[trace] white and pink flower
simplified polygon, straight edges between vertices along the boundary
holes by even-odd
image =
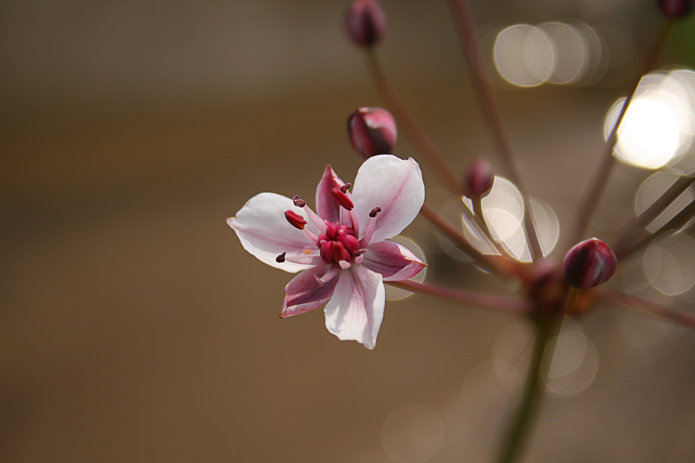
[[[385,297],[384,281],[403,281],[417,275],[426,265],[405,247],[390,240],[412,222],[423,205],[425,190],[419,165],[412,159],[403,160],[391,155],[377,155],[366,160],[358,171],[352,193],[348,192],[351,185],[341,181],[331,167],[327,166],[317,188],[315,213],[298,195],[291,199],[274,193],[262,193],[250,199],[238,213],[227,221],[235,231],[245,249],[260,260],[274,267],[293,273],[301,272],[284,288],[286,294],[280,316],[284,318],[314,310],[325,304],[326,328],[341,340],[355,340],[373,350],[384,313]]]

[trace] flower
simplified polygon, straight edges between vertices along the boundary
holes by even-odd
[[[260,260],[274,267],[293,273],[301,272],[285,287],[285,297],[280,317],[284,318],[314,310],[326,304],[324,311],[327,330],[342,340],[355,340],[370,349],[374,348],[384,312],[385,298],[384,281],[403,281],[417,275],[426,265],[404,246],[388,240],[400,233],[417,215],[424,202],[425,189],[420,168],[413,159],[403,160],[391,155],[377,155],[366,160],[358,170],[352,194],[348,191],[351,185],[340,180],[332,168],[327,166],[317,188],[315,213],[298,195],[291,199],[274,193],[262,193],[250,199],[238,213],[227,221],[236,233],[245,249]]]

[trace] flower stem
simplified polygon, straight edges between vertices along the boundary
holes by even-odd
[[[502,449],[497,460],[498,463],[512,463],[518,458],[531,430],[535,416],[543,394],[543,378],[547,377],[553,352],[547,349],[548,344],[559,331],[560,323],[555,317],[544,317],[535,320],[536,332],[531,361],[519,406],[511,424],[507,431]]]
[[[645,228],[659,216],[672,203],[686,190],[695,182],[695,177],[681,176],[669,189],[650,206],[637,217],[636,217],[624,227],[619,239],[616,242],[615,248],[620,249],[625,247],[636,240],[641,235],[645,232]]]
[[[481,267],[485,270],[506,278],[513,276],[524,278],[525,274],[518,263],[513,261],[495,256],[487,255],[483,254],[472,245],[459,230],[452,226],[431,208],[426,203],[421,208],[420,213],[448,238],[452,240],[455,244]]]
[[[394,114],[395,118],[403,127],[405,132],[412,142],[440,177],[447,189],[457,196],[462,195],[462,186],[459,179],[453,174],[453,170],[441,156],[424,132],[416,122],[386,77],[375,51],[371,48],[366,50],[366,56],[369,70],[380,94],[385,101],[388,107]]]
[[[509,253],[500,242],[498,242],[492,234],[486,221],[483,211],[482,198],[476,198],[471,200],[473,204],[474,216],[476,225],[480,228],[481,231],[501,256],[511,257]]]
[[[683,227],[691,220],[695,217],[695,201],[693,201],[672,218],[668,223],[655,232],[651,233],[645,230],[641,230],[639,234],[630,241],[621,240],[614,248],[617,257],[619,261],[628,257],[638,250],[647,245],[666,232],[678,230]]]
[[[534,260],[543,256],[537,232],[532,217],[532,211],[513,156],[508,134],[503,123],[500,108],[487,75],[482,56],[479,42],[472,19],[470,10],[465,0],[449,0],[449,4],[452,11],[461,40],[463,50],[468,62],[480,108],[491,134],[491,140],[503,162],[510,181],[515,184],[521,193],[525,204],[524,224],[528,243],[532,258]]]
[[[593,214],[599,201],[615,163],[614,151],[618,141],[618,130],[635,95],[642,77],[654,68],[673,21],[665,21],[649,54],[642,71],[637,77],[631,86],[630,91],[622,107],[618,117],[611,131],[606,143],[606,149],[601,159],[601,163],[585,194],[581,200],[575,220],[574,232],[571,237],[569,245],[570,246],[580,241],[586,229],[588,222]]]
[[[529,302],[523,299],[492,295],[468,291],[427,283],[420,283],[409,280],[402,281],[387,281],[389,285],[406,290],[435,296],[472,306],[504,312],[522,315],[529,315],[533,307]]]
[[[695,314],[689,312],[666,306],[650,301],[619,292],[611,292],[601,292],[596,297],[600,300],[617,303],[622,306],[655,316],[691,328],[695,328]]]

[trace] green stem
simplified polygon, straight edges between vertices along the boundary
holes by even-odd
[[[555,317],[544,317],[536,320],[536,332],[531,361],[520,403],[512,422],[507,431],[501,453],[496,461],[500,463],[513,463],[519,456],[530,432],[542,397],[544,388],[542,378],[546,377],[551,363],[552,353],[547,351],[547,345],[559,331],[560,323]]]

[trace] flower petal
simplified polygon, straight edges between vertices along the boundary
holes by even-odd
[[[330,222],[337,222],[340,220],[339,205],[331,192],[335,187],[339,188],[345,184],[337,175],[331,166],[327,166],[317,187],[316,196],[316,211],[318,216]]]
[[[378,155],[367,159],[360,168],[356,177],[352,197],[359,222],[364,225],[368,223],[370,211],[376,207],[380,207],[382,211],[378,214],[375,231],[370,242],[379,242],[397,235],[416,217],[424,202],[425,190],[421,172],[417,162],[412,159],[403,160],[391,155]],[[365,231],[361,230],[360,237]]]
[[[341,271],[338,277],[339,279],[332,296],[325,309],[325,321],[327,329],[341,340],[354,340],[361,343],[369,349],[374,349],[377,336],[383,318],[385,301],[385,290],[381,275],[372,271],[361,265],[353,265],[350,269]]]
[[[239,238],[243,247],[250,253],[266,264],[293,273],[313,267],[319,262],[318,251],[307,239],[302,232],[291,225],[285,217],[284,212],[290,210],[298,214],[308,221],[305,211],[294,206],[292,199],[273,193],[262,193],[250,199],[237,214],[236,217],[229,218],[227,222],[234,230]],[[292,257],[305,259],[314,256],[318,257],[317,262],[301,263],[292,262]],[[281,263],[276,262],[276,257],[284,252],[286,253],[286,261]]]
[[[382,242],[371,244],[363,255],[363,260],[362,264],[374,272],[381,274],[384,281],[400,281],[409,279],[416,275],[427,266],[406,247],[392,241],[387,240]]]
[[[324,275],[330,266],[329,263],[304,271],[292,279],[285,289],[286,296],[283,303],[282,311],[279,317],[284,318],[301,314],[319,308],[331,298],[339,278],[334,278],[321,286],[317,283],[317,279]]]

